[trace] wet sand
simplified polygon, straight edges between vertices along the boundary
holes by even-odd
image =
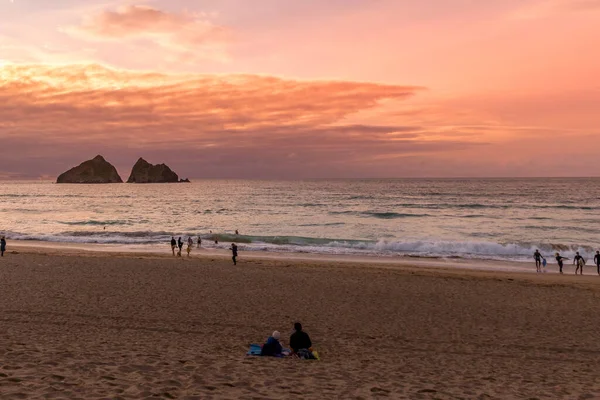
[[[71,251],[23,248],[13,255],[12,248],[0,262],[0,398],[25,398],[122,398],[241,399],[264,398],[394,398],[425,399],[600,398],[600,350],[599,333],[600,277],[591,275],[582,277],[465,270],[406,265],[305,260],[245,258],[243,253],[236,268],[225,256],[211,255],[180,259],[156,255],[93,253],[75,254]],[[244,356],[250,342],[262,342],[274,329],[282,331],[285,343],[295,320],[302,322],[322,357],[321,362],[249,357]]]

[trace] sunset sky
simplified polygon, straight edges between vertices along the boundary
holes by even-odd
[[[299,178],[507,176],[600,176],[600,0],[159,0],[144,2],[81,0],[0,0],[0,179],[54,178],[65,170],[101,153],[126,179],[134,162],[141,156],[153,163],[167,162],[180,176],[195,178]]]

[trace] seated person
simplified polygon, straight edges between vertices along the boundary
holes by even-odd
[[[294,325],[295,332],[291,335],[290,340],[290,346],[293,352],[297,354],[302,350],[309,350],[312,346],[310,338],[308,334],[302,330],[302,325],[297,321]]]
[[[261,352],[261,356],[282,356],[282,347],[279,341],[280,339],[280,332],[274,331],[271,337],[268,338],[266,343],[263,346]]]

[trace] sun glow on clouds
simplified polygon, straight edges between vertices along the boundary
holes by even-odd
[[[421,127],[388,125],[342,124],[344,118],[360,111],[376,108],[379,101],[386,99],[405,100],[419,91],[418,87],[330,81],[298,81],[250,75],[170,75],[112,70],[97,66],[72,66],[56,67],[29,65],[19,65],[0,68],[0,137],[14,145],[43,142],[56,148],[105,146],[118,136],[116,147],[178,149],[199,156],[207,147],[214,154],[234,154],[243,169],[244,161],[251,164],[262,158],[287,156],[292,153],[302,156],[303,162],[325,162],[329,159],[375,159],[383,153],[398,156],[403,153],[429,151],[439,147],[438,142],[430,145],[418,138],[423,135]]]

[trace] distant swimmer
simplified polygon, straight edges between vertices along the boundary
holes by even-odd
[[[183,242],[181,237],[179,237],[178,241],[177,245],[178,243],[179,250],[177,255],[179,256],[177,257],[181,257],[181,254],[183,246]]]
[[[200,235],[198,235],[197,240],[197,248],[200,248],[201,246],[202,241]]]
[[[177,246],[177,243],[173,236],[171,239],[171,245],[173,256],[175,256],[175,250]]]
[[[541,272],[542,260],[543,257],[539,251],[539,250],[536,249],[533,256],[535,260],[536,266],[536,272]]]
[[[568,258],[563,257],[558,253],[555,254],[556,258],[559,268],[560,275],[561,274],[563,274],[563,260],[568,260]]]
[[[187,256],[190,257],[190,253],[192,249],[193,245],[193,240],[190,235],[187,241]]]
[[[585,259],[581,256],[579,252],[576,252],[576,256],[574,257],[573,264],[576,265],[576,270],[575,272],[576,276],[579,270],[581,276],[582,274],[583,276],[583,268],[585,264]]]
[[[6,240],[5,236],[2,236],[0,239],[0,256],[2,256],[3,258],[4,253],[6,250]]]
[[[595,256],[594,257],[594,261],[597,267],[597,272],[599,276],[600,274],[600,251],[597,251]]]
[[[236,244],[232,242],[230,250],[232,251],[232,256],[233,264],[236,265],[237,265],[238,248]]]

